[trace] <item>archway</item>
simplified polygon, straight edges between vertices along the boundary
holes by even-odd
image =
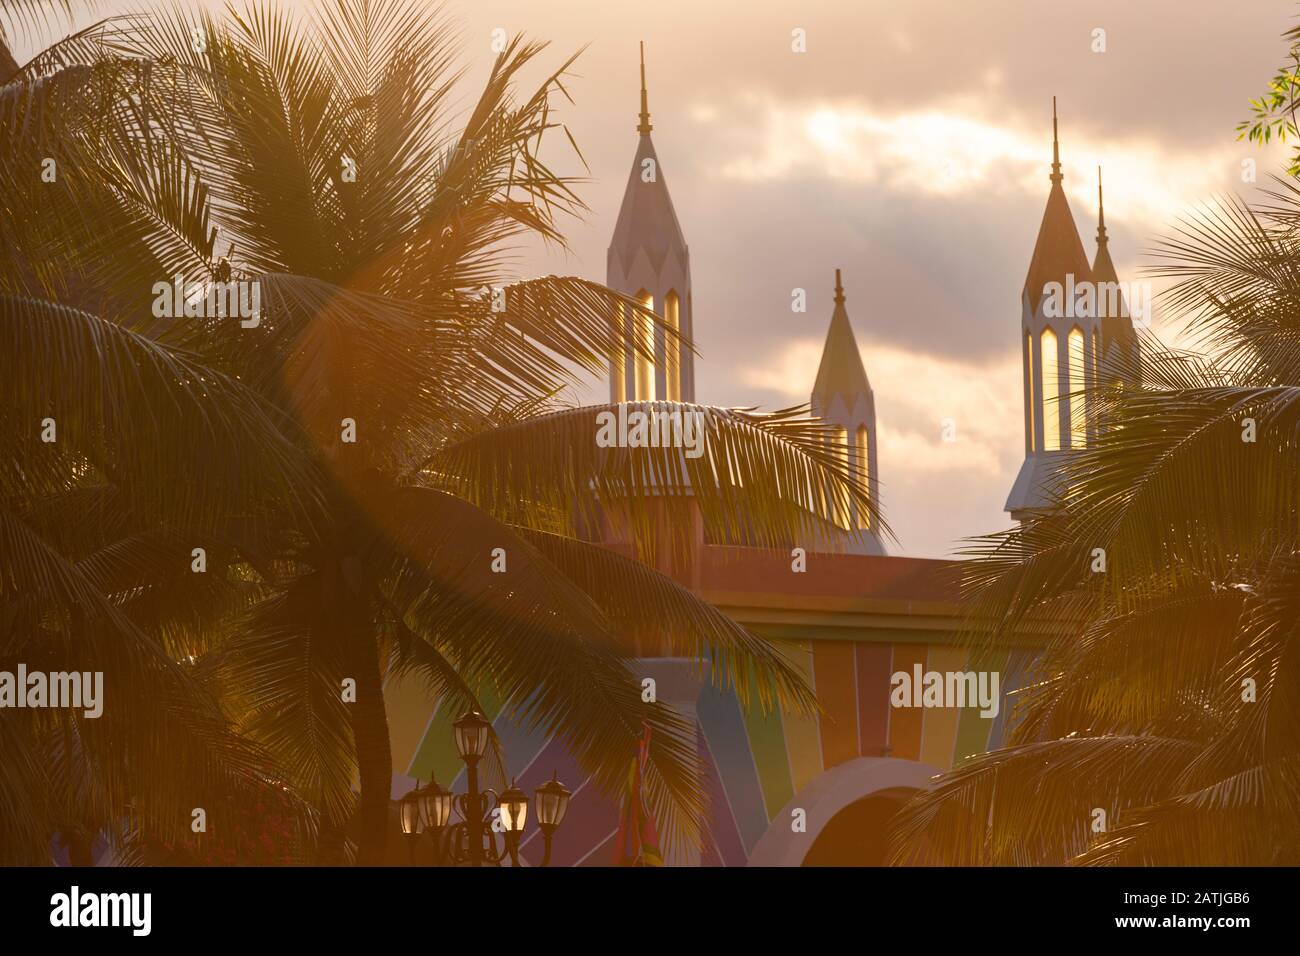
[[[917,793],[916,789],[899,787],[880,791],[857,800],[835,814],[818,835],[802,862],[801,866],[884,866],[887,861],[887,827],[889,820],[912,794]]]
[[[862,757],[841,764],[817,776],[777,814],[749,857],[749,866],[800,866],[817,848],[817,853],[810,865],[818,865],[816,859],[826,860],[836,855],[830,848],[842,844],[839,854],[854,859],[843,863],[825,862],[819,865],[871,865],[872,854],[883,855],[868,838],[911,792],[928,788],[940,770],[915,761],[886,757]],[[798,833],[792,826],[796,811],[802,811],[806,829]],[[825,846],[818,848],[820,840],[833,822]],[[843,810],[846,814],[837,820]]]

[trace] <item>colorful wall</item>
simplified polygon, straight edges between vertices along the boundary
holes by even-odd
[[[797,658],[826,713],[812,717],[780,712],[765,714],[743,707],[735,695],[704,683],[685,704],[697,715],[699,748],[713,802],[708,844],[699,862],[704,865],[744,865],[781,810],[826,771],[861,757],[889,757],[943,770],[959,764],[968,755],[996,747],[1004,736],[1011,707],[1006,694],[1022,683],[1032,654],[1026,649],[1003,649],[981,654],[953,644],[954,635],[941,642],[811,639],[798,642]],[[554,770],[574,794],[565,822],[556,835],[551,865],[608,865],[614,862],[614,837],[618,824],[618,804],[596,790],[561,744],[525,729],[504,716],[504,702],[484,694],[483,704],[501,739],[510,772],[527,793],[546,781]],[[421,688],[392,682],[386,690],[394,734],[394,798],[434,773],[444,786],[455,779],[455,789],[463,788],[462,767],[452,743],[451,714],[429,706]],[[981,717],[978,708],[894,708],[889,705],[890,675],[899,670],[911,672],[916,663],[925,671],[999,671],[1002,699],[996,717]],[[521,849],[530,863],[540,862],[541,845],[534,828]]]

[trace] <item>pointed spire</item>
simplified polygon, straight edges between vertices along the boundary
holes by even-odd
[[[659,161],[652,138],[644,70],[644,46],[642,42],[641,73],[641,113],[638,127],[639,139],[610,246],[610,254],[617,259],[620,273],[627,278],[637,255],[643,250],[653,271],[659,272],[670,255],[689,273],[687,247],[669,194],[663,165]],[[639,286],[650,290],[646,277],[641,276],[628,291],[616,285],[620,291],[635,292]],[[659,291],[676,288],[680,296],[684,293],[679,280]]]
[[[832,396],[841,395],[849,408],[853,407],[856,395],[870,395],[871,389],[846,309],[840,269],[836,269],[835,303],[818,372],[812,392],[822,408],[828,407]]]
[[[650,122],[648,107],[648,97],[646,85],[644,47],[644,41],[640,41],[640,72],[641,78],[640,101],[641,107],[639,124],[637,128],[638,132],[643,135],[649,134],[653,128]]]
[[[1104,216],[1104,206],[1102,184],[1102,171],[1100,165],[1098,168],[1098,208],[1099,212],[1098,225],[1097,240],[1099,248],[1104,248],[1107,244],[1108,240],[1105,225]]]
[[[1101,171],[1099,166],[1098,171],[1098,215],[1097,248],[1092,267],[1095,280],[1099,282],[1118,282],[1117,274],[1108,247],[1108,237],[1105,225]]]
[[[1041,301],[1047,283],[1052,281],[1065,283],[1071,274],[1076,282],[1092,279],[1091,270],[1062,185],[1056,101],[1053,97],[1053,158],[1051,179],[1052,184],[1024,288],[1031,310],[1036,309]]]
[[[1098,215],[1097,248],[1092,267],[1094,281],[1101,283],[1119,283],[1118,275],[1108,248],[1108,238],[1105,225],[1101,173],[1100,166],[1098,172]],[[1119,314],[1115,316],[1110,315],[1108,307],[1109,300],[1098,295],[1098,306],[1104,342],[1108,343],[1117,339],[1123,339],[1132,332],[1131,322],[1122,321],[1128,317],[1127,305],[1121,293],[1119,304]]]
[[[1053,95],[1053,154],[1052,173],[1050,178],[1053,183],[1060,183],[1062,179],[1059,149],[1059,144],[1057,110],[1056,97]]]

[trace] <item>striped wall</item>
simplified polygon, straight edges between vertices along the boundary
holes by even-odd
[[[711,798],[712,817],[701,862],[705,865],[743,865],[777,813],[822,772],[858,757],[892,756],[948,770],[970,755],[997,747],[1006,737],[1011,706],[1007,693],[1025,682],[1031,652],[1021,649],[980,652],[948,644],[886,643],[812,639],[801,642],[797,659],[825,711],[817,717],[783,712],[765,713],[743,706],[734,694],[705,684],[694,703],[698,721],[698,745]],[[556,835],[551,865],[607,865],[614,862],[613,836],[618,826],[618,801],[597,790],[560,743],[514,723],[507,714],[512,709],[485,688],[479,697],[502,742],[510,772],[528,793],[557,773],[574,794],[566,820]],[[421,687],[395,679],[386,686],[393,736],[394,798],[434,772],[441,784],[463,789],[463,766],[453,750],[451,723],[455,716],[430,705]],[[892,708],[889,699],[891,674],[911,670],[918,663],[923,671],[999,671],[1003,699],[996,717],[982,717],[977,708]],[[540,862],[541,845],[534,828],[522,847],[530,863]]]

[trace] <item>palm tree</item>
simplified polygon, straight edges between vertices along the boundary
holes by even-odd
[[[75,302],[91,289],[75,275],[62,275],[52,226],[66,224],[71,235],[103,209],[112,192],[69,173],[89,144],[97,105],[126,91],[121,63],[104,55],[105,20],[55,43],[19,69],[0,35],[0,247],[0,332],[4,356],[0,518],[4,572],[0,577],[0,666],[103,673],[104,716],[87,718],[82,711],[8,710],[0,724],[7,760],[0,786],[0,845],[5,863],[45,863],[56,830],[74,862],[89,863],[92,838],[103,829],[127,853],[143,839],[179,843],[191,836],[190,808],[201,806],[223,825],[271,788],[266,755],[235,731],[211,677],[190,662],[217,635],[222,614],[247,602],[246,589],[222,579],[221,538],[233,517],[250,524],[307,506],[304,464],[250,390],[180,352],[97,317],[47,301]],[[27,26],[41,20],[41,5],[18,2],[2,10]],[[197,545],[211,552],[211,574],[194,575],[188,556]],[[308,842],[313,821],[307,808],[297,804],[295,826]],[[51,183],[40,176],[48,156],[66,165]],[[177,478],[202,471],[212,484]]]
[[[1013,530],[974,542],[966,573],[977,635],[996,641],[1032,624],[1050,631],[1033,679],[1020,694],[1008,747],[970,759],[902,810],[895,831],[895,861],[967,864],[1100,863],[1186,865],[1294,864],[1300,860],[1300,545],[1296,518],[1300,451],[1300,190],[1289,178],[1257,205],[1230,200],[1194,212],[1160,246],[1154,273],[1176,279],[1167,299],[1172,316],[1186,318],[1203,355],[1167,349],[1147,337],[1139,388],[1110,388],[1096,396],[1104,423],[1097,442],[1063,461],[1059,506]],[[1091,573],[1097,547],[1105,551],[1105,573]]]
[[[132,831],[178,842],[189,830],[191,809],[200,805],[217,819],[265,785],[263,753],[236,732],[207,674],[187,663],[214,635],[207,623],[242,599],[220,576],[220,543],[232,514],[251,524],[307,504],[297,486],[305,474],[301,461],[249,389],[173,350],[93,316],[47,302],[0,294],[0,347],[7,358],[0,386],[0,438],[6,451],[0,471],[0,668],[12,674],[20,662],[33,670],[102,673],[101,715],[62,709],[5,710],[0,726],[6,758],[0,781],[0,841],[6,863],[47,861],[52,833],[60,831],[83,862],[90,838],[102,827],[121,837],[124,820]],[[194,575],[190,556],[197,545],[212,551],[211,574]]]
[[[114,37],[113,92],[102,120],[78,134],[77,169],[94,201],[46,214],[59,228],[15,229],[12,246],[42,249],[41,259],[85,280],[76,293],[253,392],[297,455],[293,483],[314,506],[284,509],[278,522],[226,522],[220,539],[232,553],[229,574],[256,584],[246,608],[225,623],[212,659],[237,729],[268,750],[295,788],[320,810],[322,830],[335,834],[354,811],[353,779],[360,783],[359,862],[382,860],[392,766],[382,688],[385,672],[416,669],[436,692],[470,707],[488,681],[524,721],[563,737],[604,789],[619,787],[643,717],[654,726],[656,744],[647,778],[649,802],[674,842],[694,840],[704,809],[692,728],[664,704],[643,705],[620,630],[635,624],[692,656],[711,659],[713,678],[769,705],[815,706],[807,687],[779,653],[647,566],[579,537],[597,515],[620,519],[644,555],[657,546],[651,515],[696,513],[715,530],[741,524],[758,544],[800,540],[815,527],[810,507],[864,499],[818,425],[796,410],[764,415],[745,410],[697,409],[710,423],[709,455],[691,461],[672,448],[608,454],[594,447],[596,409],[562,409],[553,398],[580,371],[599,373],[621,344],[619,314],[638,304],[585,280],[552,277],[510,284],[500,313],[485,288],[503,282],[509,242],[529,235],[560,243],[559,218],[583,211],[572,181],[554,172],[539,155],[570,60],[519,100],[518,76],[544,48],[516,39],[500,54],[478,101],[458,131],[445,111],[454,80],[449,30],[438,15],[409,0],[338,2],[306,28],[273,7],[253,5],[221,22],[176,14],[132,23]],[[203,281],[226,277],[259,284],[261,322],[143,320],[154,283],[177,274]],[[495,546],[509,552],[509,574],[491,574],[489,556]],[[356,681],[356,703],[342,700],[342,680]]]

